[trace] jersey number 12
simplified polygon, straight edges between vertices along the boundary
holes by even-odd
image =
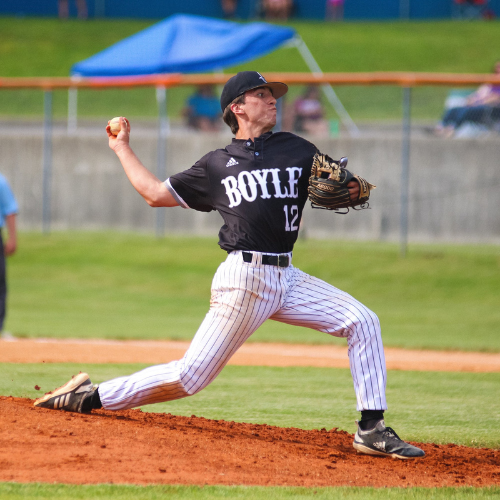
[[[296,225],[299,213],[297,205],[292,205],[290,208],[290,213],[291,223],[289,223],[289,208],[287,204],[283,207],[285,214],[285,220],[286,222],[285,227],[285,231],[296,231],[300,228]]]

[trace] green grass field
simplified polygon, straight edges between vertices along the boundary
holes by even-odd
[[[324,72],[407,71],[471,73],[489,73],[498,57],[496,40],[500,38],[500,22],[467,21],[401,22],[351,22],[331,24],[320,22],[293,21],[289,24],[302,36]],[[90,20],[84,23],[74,20],[61,22],[57,19],[16,18],[0,17],[0,76],[69,76],[71,65],[90,56],[114,43],[151,25],[157,21],[133,20]],[[100,119],[120,114],[136,118],[153,118],[157,116],[155,89],[79,91],[79,117]],[[401,89],[394,87],[382,86],[378,87],[338,87],[335,91],[354,120],[401,119]],[[41,117],[43,113],[42,93],[37,90],[1,90],[0,95],[0,116],[20,118]],[[257,68],[264,73],[272,71],[309,71],[296,49],[281,49],[252,62],[225,69],[226,73]],[[424,87],[414,92],[412,113],[415,119],[438,119],[442,111],[444,99],[449,89]],[[178,118],[191,88],[175,88],[168,91],[168,112],[171,117]],[[54,117],[65,118],[67,111],[67,91],[55,91],[54,96]],[[288,96],[290,101],[299,93],[301,87],[293,87]],[[330,118],[335,116],[334,110],[327,107]]]
[[[33,337],[191,340],[208,309],[211,280],[219,264],[225,257],[214,238],[192,238],[170,237],[159,239],[152,236],[116,233],[56,232],[49,235],[22,232],[19,239],[19,252],[8,262],[10,289],[6,329],[19,337]],[[427,246],[411,245],[406,259],[399,258],[398,245],[385,243],[356,243],[329,241],[299,240],[294,251],[294,265],[329,282],[353,295],[380,316],[385,345],[398,347],[500,352],[498,329],[500,322],[500,248],[496,246]],[[304,343],[321,344],[346,342],[315,331],[269,321],[251,337],[250,341]]]
[[[498,38],[500,31],[500,21],[447,21],[379,22],[349,22],[332,24],[321,22],[295,21],[285,24],[294,28],[304,40],[325,72],[400,71],[465,72],[481,73],[492,71],[493,64],[499,57],[497,47],[490,42]],[[62,22],[57,19],[0,17],[0,52],[2,59],[1,76],[68,76],[72,65],[143,29],[153,25],[158,20],[109,20],[93,19],[84,23],[73,19]],[[281,49],[259,60],[263,71],[307,71],[307,67],[298,54],[291,50],[291,58],[282,58],[287,49]]]
[[[474,500],[496,498],[500,495],[500,487],[484,488],[472,488],[468,487],[458,488],[385,488],[381,489],[348,487],[334,488],[297,488],[225,486],[158,486],[98,485],[78,486],[66,485],[28,484],[4,483],[0,485],[0,497],[4,500],[22,500],[29,498],[68,500],[91,499],[134,500],[184,499],[201,500],[211,499],[280,500],[330,500],[335,497],[350,500],[428,500]]]

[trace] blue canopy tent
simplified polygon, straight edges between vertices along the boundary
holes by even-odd
[[[178,14],[166,19],[119,42],[81,62],[76,63],[71,70],[71,74],[85,77],[106,76],[123,76],[168,73],[196,73],[217,70],[257,58],[271,52],[296,36],[295,29],[262,23],[239,24],[227,21],[196,16]]]

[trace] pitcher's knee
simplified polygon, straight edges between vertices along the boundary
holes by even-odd
[[[378,317],[374,312],[369,309],[366,309],[367,313],[368,313],[367,317],[369,318],[369,326],[376,331],[380,331],[381,327],[380,326],[380,321]]]
[[[351,329],[350,327],[351,334],[358,333],[362,333],[363,337],[380,336],[381,329],[380,324],[379,318],[374,312],[364,306],[362,310],[361,308],[356,315],[356,316],[351,319]]]
[[[205,377],[201,377],[191,371],[187,370],[181,372],[180,381],[183,387],[186,396],[190,396],[194,395],[199,392],[209,384],[211,380],[207,380]]]
[[[187,396],[192,396],[196,394],[202,390],[205,386],[202,386],[195,384],[191,385],[186,386],[188,387],[185,386],[185,391]]]

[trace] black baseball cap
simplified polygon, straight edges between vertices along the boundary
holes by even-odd
[[[259,73],[255,71],[244,71],[238,73],[229,79],[224,86],[221,96],[220,102],[222,111],[236,98],[241,95],[250,90],[261,87],[267,87],[271,89],[273,96],[277,99],[283,96],[288,91],[288,87],[286,84],[279,82],[267,82],[265,78]]]

